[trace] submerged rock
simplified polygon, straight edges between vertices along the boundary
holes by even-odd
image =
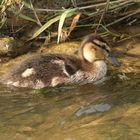
[[[103,112],[108,111],[111,107],[112,106],[108,104],[104,104],[102,103],[100,104],[92,105],[85,107],[84,107],[80,109],[75,113],[77,117],[79,117],[83,115],[86,115],[99,112]]]

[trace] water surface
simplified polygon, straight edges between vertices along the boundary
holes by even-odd
[[[101,84],[97,85],[90,84],[81,86],[67,86],[67,87],[47,89],[38,91],[34,90],[24,89],[20,89],[9,87],[5,87],[2,85],[0,85],[0,140],[140,140],[140,60],[139,62],[140,54],[140,44],[139,42],[131,46],[129,42],[122,45],[117,50],[123,52],[120,56],[119,60],[122,64],[122,66],[116,69],[109,69],[108,75],[110,75],[110,79]],[[6,69],[2,69],[2,65],[0,71],[6,72]],[[126,48],[130,47],[130,51],[126,52]],[[6,64],[6,68],[9,69],[9,65]],[[11,62],[10,65],[14,65]]]
[[[138,75],[133,74],[127,75],[127,79],[121,80],[118,76],[112,77],[104,83],[95,86],[92,84],[82,86],[72,87],[66,87],[55,89],[49,89],[41,91],[36,91],[25,89],[18,89],[3,87],[1,84],[0,91],[0,140],[139,140],[140,138],[140,80]]]

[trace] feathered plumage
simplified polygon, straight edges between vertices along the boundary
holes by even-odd
[[[107,44],[106,41],[99,36],[93,35],[88,35],[83,41],[79,50],[79,51],[78,55],[55,54],[45,54],[35,55],[25,60],[18,65],[17,65],[5,76],[3,81],[5,84],[12,85],[18,87],[40,88],[48,87],[52,87],[60,85],[76,83],[80,83],[79,84],[95,82],[102,79],[106,74],[107,70],[107,68],[106,64],[104,60],[110,53],[110,49]]]

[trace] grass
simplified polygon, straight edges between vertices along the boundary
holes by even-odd
[[[8,15],[13,16],[20,18],[23,20],[31,22],[31,24],[35,24],[39,26],[40,27],[33,35],[29,40],[35,39],[36,38],[43,32],[47,30],[55,24],[59,25],[58,26],[58,28],[54,31],[58,31],[57,38],[57,43],[61,42],[65,36],[66,40],[67,39],[73,30],[79,28],[91,27],[95,32],[95,33],[106,34],[110,34],[114,36],[119,36],[119,35],[110,31],[109,28],[110,27],[123,21],[127,19],[132,18],[131,22],[135,19],[135,15],[136,15],[140,14],[140,0],[108,0],[100,2],[88,1],[82,3],[77,3],[73,0],[72,3],[72,7],[71,7],[67,9],[62,8],[60,9],[43,9],[35,8],[31,0],[27,2],[28,1],[20,0],[1,0],[0,3],[0,16],[1,20],[0,25],[1,29],[6,23],[7,17]],[[24,9],[25,9],[29,10],[31,14],[30,13],[30,17],[27,11],[27,14]],[[48,13],[53,11],[53,15]],[[66,31],[65,34],[63,33],[65,28]],[[40,15],[44,15],[41,18]],[[68,24],[66,21],[68,21],[69,20]],[[103,29],[102,31],[100,30]]]

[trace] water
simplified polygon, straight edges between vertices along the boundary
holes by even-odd
[[[109,69],[108,75],[111,75],[110,80],[105,81],[103,84],[95,85],[90,84],[86,85],[73,87],[74,86],[65,87],[61,88],[41,90],[40,91],[25,89],[19,89],[7,87],[0,85],[0,140],[140,140],[140,64],[139,60],[140,56],[140,42],[134,45],[135,47],[129,50],[128,54],[122,54],[119,59],[121,62],[122,66],[116,69]],[[129,41],[126,45],[122,45],[118,47],[118,51],[126,52],[126,47],[131,47],[131,45],[128,46]],[[1,65],[1,70],[6,71]],[[6,68],[9,69],[9,65],[6,65]],[[10,65],[14,65],[12,62]]]
[[[139,140],[140,138],[140,80],[138,75],[131,74],[133,75],[128,75],[128,80],[123,80],[116,78],[111,77],[111,79],[102,84],[95,86],[91,84],[82,86],[72,87],[66,87],[55,89],[49,89],[40,91],[36,91],[25,89],[18,89],[3,87],[1,84],[0,93],[0,140]]]

